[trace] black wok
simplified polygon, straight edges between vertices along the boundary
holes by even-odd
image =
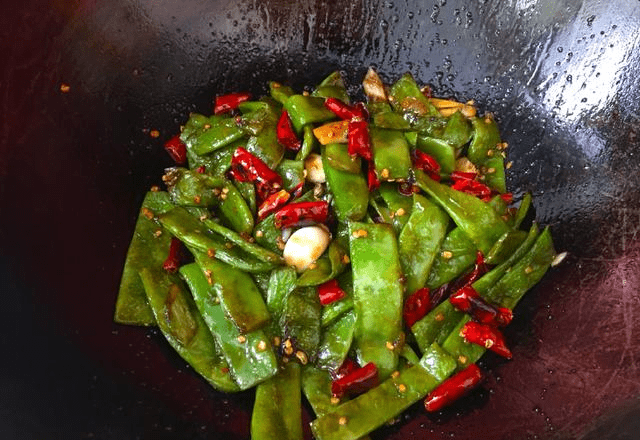
[[[381,429],[373,439],[626,439],[637,438],[640,416],[640,295],[640,154],[638,102],[640,98],[640,4],[636,1],[462,0],[326,1],[240,1],[89,0],[72,2],[29,0],[2,5],[0,54],[0,280],[3,301],[0,310],[0,439],[189,439],[248,438],[252,393],[229,397],[213,391],[177,357],[157,332],[112,324],[113,306],[124,257],[141,197],[171,162],[160,146],[194,110],[210,112],[211,97],[219,92],[245,90],[264,94],[267,79],[300,87],[314,84],[334,69],[343,69],[352,85],[357,86],[368,66],[374,66],[388,82],[409,70],[441,96],[475,100],[482,111],[493,111],[510,146],[508,182],[516,196],[532,191],[538,220],[551,225],[558,249],[571,253],[564,264],[550,272],[516,310],[516,319],[506,334],[514,353],[513,361],[484,360],[491,372],[483,387],[442,413],[426,416],[418,404],[399,424]],[[152,129],[160,130],[160,138],[149,136]]]

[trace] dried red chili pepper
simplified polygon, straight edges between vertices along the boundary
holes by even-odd
[[[349,121],[348,128],[348,153],[352,156],[359,156],[370,163],[373,159],[373,157],[368,127],[368,123],[364,120],[357,120]]]
[[[260,159],[252,154],[242,147],[238,147],[232,157],[229,175],[238,181],[248,181],[256,183],[256,189],[261,200],[265,200],[268,196],[282,188],[282,180],[281,176],[271,169]]]
[[[246,92],[242,92],[238,93],[232,93],[216,97],[214,107],[214,114],[216,115],[228,112],[234,109],[238,108],[239,104],[250,99],[251,97],[250,93]]]
[[[476,256],[476,262],[474,266],[474,269],[458,278],[449,284],[449,292],[454,292],[461,289],[466,286],[470,285],[480,278],[483,275],[488,272],[489,269],[486,263],[485,263],[483,255],[481,251],[477,251]]]
[[[181,263],[182,255],[182,243],[178,238],[172,237],[167,257],[163,263],[163,269],[168,272],[175,273],[178,269]]]
[[[258,222],[265,218],[270,214],[278,209],[285,204],[289,200],[290,196],[289,192],[285,190],[281,190],[268,196],[260,206],[257,213]]]
[[[506,344],[503,334],[496,327],[472,321],[468,321],[460,331],[460,336],[464,338],[467,341],[482,346],[495,353],[508,359],[512,359],[512,354]]]
[[[293,129],[291,121],[287,111],[283,110],[279,119],[277,123],[276,130],[276,136],[279,143],[287,149],[293,151],[297,151],[301,148],[302,142],[298,138],[296,134]]]
[[[432,306],[430,295],[430,290],[427,286],[417,290],[406,299],[403,309],[403,318],[407,326],[411,327],[428,313]]]
[[[370,361],[364,366],[353,371],[339,379],[332,382],[331,389],[332,394],[336,397],[341,397],[347,394],[351,395],[365,392],[378,384],[378,373],[376,365]]]
[[[432,156],[417,149],[414,149],[411,155],[412,162],[414,167],[426,173],[432,180],[440,181],[441,178],[439,173],[441,168],[438,162]]]
[[[360,102],[353,106],[351,106],[338,99],[333,97],[329,97],[324,101],[324,106],[335,114],[342,120],[352,120],[357,118],[366,119],[368,118],[368,112],[364,104]]]
[[[491,189],[486,185],[474,180],[460,179],[455,181],[451,188],[466,193],[473,195],[480,198],[490,198],[492,194]]]
[[[433,412],[438,411],[457,400],[479,384],[482,378],[482,373],[479,367],[475,364],[471,364],[466,368],[447,379],[430,393],[427,396],[424,401],[425,409],[429,412]]]
[[[471,285],[467,285],[450,296],[449,300],[457,309],[470,315],[476,321],[481,323],[499,327],[503,327],[507,325],[511,322],[513,316],[511,310],[500,307],[496,307],[486,302]]]
[[[187,157],[186,144],[180,140],[180,135],[175,135],[164,143],[164,148],[174,161],[178,164],[183,164],[187,162]]]
[[[345,297],[346,295],[345,291],[340,287],[338,282],[335,278],[318,286],[317,289],[321,305],[327,305],[339,300]]]
[[[351,358],[347,357],[342,364],[337,370],[331,370],[330,373],[332,377],[333,381],[339,380],[347,375],[360,368],[360,366],[354,361]]]
[[[206,168],[205,165],[202,165],[197,168],[196,167],[196,172],[202,174],[204,174],[206,172]]]
[[[367,165],[367,183],[369,192],[372,192],[380,186],[380,181],[377,174],[373,161],[369,161]]]
[[[311,202],[303,202],[293,203],[285,206],[276,212],[274,219],[275,227],[279,229],[295,226],[301,226],[310,224],[325,223],[328,217],[329,207],[327,201],[313,201]]]
[[[513,194],[511,193],[502,193],[504,194],[500,194],[500,196],[507,204],[511,204],[513,201]]]

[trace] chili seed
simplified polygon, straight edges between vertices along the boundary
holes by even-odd
[[[241,343],[245,343],[246,341],[246,336],[242,335],[239,335],[237,338],[238,342]]]
[[[491,174],[495,173],[496,169],[492,167],[488,168],[486,172],[487,174]]]
[[[155,130],[151,130],[150,133],[149,133],[152,138],[158,138],[160,136],[160,132],[159,131],[154,129]]]
[[[435,319],[437,321],[443,321],[445,318],[444,314],[440,312],[436,314]]]
[[[267,345],[266,341],[262,340],[260,340],[257,346],[257,349],[260,351],[264,351],[267,349]]]
[[[350,260],[349,256],[345,254],[345,255],[342,256],[342,262],[345,264],[349,264]]]
[[[380,174],[381,174],[381,177],[386,179],[387,178],[389,177],[389,170],[385,168],[385,169],[382,170]]]
[[[525,273],[528,274],[529,274],[533,272],[533,267],[531,266],[527,266],[524,270]]]
[[[264,234],[263,231],[259,230],[257,231],[256,231],[255,235],[258,239],[259,238],[263,237]]]
[[[145,207],[144,206],[141,210],[142,214],[148,219],[151,220],[154,216],[154,212],[149,209]]]
[[[406,386],[403,384],[399,384],[397,387],[398,391],[402,393],[405,393],[407,390]]]
[[[160,191],[160,187],[156,185],[152,185],[154,186],[151,186],[150,191],[153,192],[158,192]]]
[[[394,371],[391,375],[392,378],[398,378],[400,376],[400,372],[396,370],[397,371]]]
[[[60,86],[60,91],[63,93],[68,93],[70,90],[70,86],[68,84],[62,83]]]
[[[340,403],[340,399],[337,397],[334,396],[330,398],[330,403],[333,405],[338,405]]]
[[[461,355],[458,357],[458,361],[462,364],[466,364],[468,360],[466,356]]]
[[[490,339],[487,339],[484,344],[485,348],[489,349],[494,345],[494,341]]]
[[[199,204],[201,203],[201,197],[199,195],[195,195],[197,196],[194,196],[193,201],[194,199],[194,203]]]
[[[347,421],[347,418],[343,416],[339,418],[338,423],[341,425],[346,425]]]
[[[403,208],[399,208],[396,212],[396,215],[399,216],[403,216],[407,213],[406,212]]]
[[[207,256],[210,258],[214,258],[216,253],[215,250],[215,249],[210,248],[208,249],[207,250]]]
[[[352,235],[356,238],[366,237],[368,236],[368,232],[365,230],[361,229],[359,230],[355,230]]]
[[[308,362],[308,358],[306,354],[302,351],[297,351],[295,355],[298,358],[302,365],[306,365]]]
[[[395,347],[393,343],[389,341],[387,341],[385,345],[387,349],[392,350],[394,350]]]
[[[159,229],[155,231],[153,235],[157,238],[161,236],[163,231],[160,229]]]
[[[453,257],[453,253],[450,251],[442,251],[441,256],[446,259],[451,259]]]

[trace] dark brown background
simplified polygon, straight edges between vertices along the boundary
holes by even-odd
[[[190,439],[247,438],[252,395],[224,396],[210,389],[183,364],[156,332],[113,325],[111,318],[122,265],[141,196],[170,162],[160,147],[193,110],[208,112],[213,94],[244,89],[263,94],[271,78],[298,87],[313,85],[334,69],[343,69],[354,91],[368,66],[374,66],[389,83],[407,70],[442,96],[476,100],[481,111],[494,111],[509,145],[509,184],[517,197],[531,190],[539,221],[550,224],[559,250],[568,250],[571,256],[524,299],[507,334],[515,356],[509,363],[488,355],[482,364],[491,370],[484,387],[442,414],[425,416],[418,404],[401,424],[375,433],[376,439],[571,439],[636,438],[639,426],[640,286],[638,103],[640,96],[640,2],[629,0],[616,2],[531,0],[339,1],[238,1],[188,0],[180,2],[142,0],[76,1],[28,0],[3,4],[0,19],[0,306],[0,437],[8,439]],[[161,131],[159,140],[148,136],[151,128]],[[59,91],[62,83],[70,85],[69,93]]]

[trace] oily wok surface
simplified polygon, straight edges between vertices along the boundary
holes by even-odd
[[[432,84],[434,95],[475,101],[482,112],[493,111],[509,146],[508,186],[517,197],[532,191],[538,221],[551,225],[557,249],[569,251],[569,257],[524,298],[506,335],[515,356],[511,362],[487,356],[482,364],[490,370],[482,387],[444,412],[427,416],[418,404],[397,424],[374,433],[373,439],[451,438],[516,439],[634,438],[640,413],[637,359],[640,355],[640,286],[638,106],[640,95],[640,4],[630,0],[616,2],[531,0],[435,1],[282,1],[75,1],[29,0],[3,8],[0,92],[2,119],[0,150],[0,281],[4,299],[0,314],[2,350],[5,354],[0,371],[0,438],[199,439],[248,438],[253,393],[228,396],[212,390],[173,353],[157,331],[114,325],[111,317],[124,258],[142,196],[172,162],[162,149],[162,142],[178,131],[190,111],[210,112],[212,95],[248,89],[257,95],[265,93],[268,79],[296,87],[313,86],[334,69],[343,70],[355,93],[368,66],[374,66],[388,83],[410,70],[419,82]],[[306,406],[305,423],[312,419]]]

